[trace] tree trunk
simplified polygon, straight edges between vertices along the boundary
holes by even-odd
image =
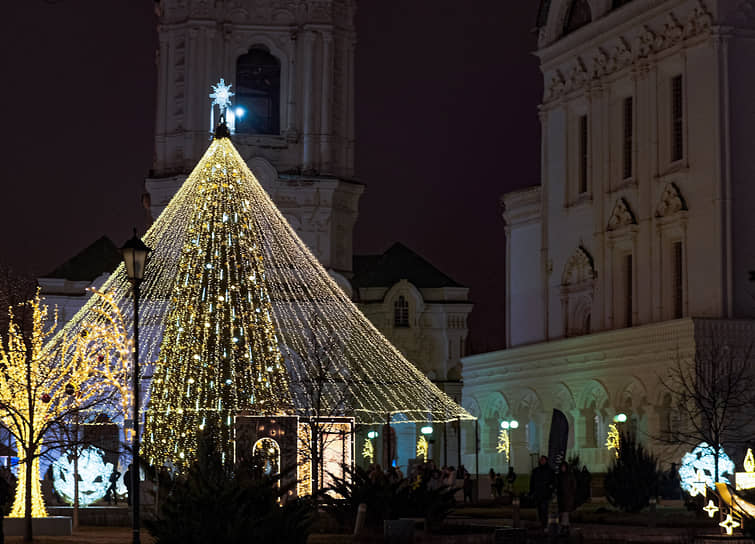
[[[33,537],[32,526],[32,482],[34,465],[31,452],[27,450],[26,454],[25,469],[26,474],[25,489],[25,510],[24,517],[25,521],[24,526],[24,542],[32,542]]]
[[[74,459],[74,493],[73,516],[72,525],[73,529],[78,529],[79,525],[79,473],[78,468],[79,454],[79,450],[77,445],[75,452]]]

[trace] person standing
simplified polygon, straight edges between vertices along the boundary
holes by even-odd
[[[532,471],[530,479],[530,495],[535,503],[538,513],[538,517],[543,529],[547,530],[548,524],[548,507],[552,496],[554,485],[554,474],[548,464],[548,460],[546,456],[540,456],[539,465]]]
[[[127,505],[131,506],[132,482],[132,476],[131,476],[133,468],[133,464],[129,464],[127,469],[124,475],[124,483],[126,487],[127,491]]]
[[[506,490],[512,497],[514,494],[514,485],[517,476],[515,472],[513,467],[509,466],[508,471],[506,478]]]
[[[569,534],[569,515],[575,508],[576,486],[577,488],[576,479],[572,471],[566,462],[562,462],[559,470],[557,482],[557,498],[560,521],[561,534]]]

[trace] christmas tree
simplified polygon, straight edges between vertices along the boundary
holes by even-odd
[[[253,216],[237,154],[227,137],[216,138],[195,169],[196,186],[176,275],[159,358],[153,379],[144,439],[144,454],[151,464],[161,465],[168,462],[180,467],[195,458],[198,434],[209,424],[220,433],[215,442],[223,446],[222,456],[232,459],[234,415],[242,411],[252,411],[256,414],[280,414],[292,411],[288,380],[272,318],[265,271],[265,260],[259,243],[260,235]]]
[[[397,350],[363,314],[290,225],[234,147],[226,131],[217,134],[204,156],[147,232],[143,241],[153,249],[140,288],[140,372],[152,378],[145,418],[142,453],[151,464],[185,466],[196,458],[197,434],[212,421],[224,458],[233,454],[234,416],[239,413],[296,415],[317,431],[316,421],[330,417],[351,416],[358,425],[383,425],[396,413],[402,421],[435,423],[473,419],[467,412],[443,392]],[[132,289],[121,265],[101,288],[110,298],[92,297],[63,330],[71,336],[84,328],[107,323],[116,305],[130,336],[133,319]],[[211,97],[229,107],[229,86],[220,83]],[[107,358],[124,357],[121,349],[111,349]],[[313,443],[317,443],[317,432],[309,434]],[[312,447],[313,464],[318,448]]]

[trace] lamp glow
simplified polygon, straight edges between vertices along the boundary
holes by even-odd
[[[627,421],[627,415],[624,413],[620,413],[614,416],[614,421],[618,423],[623,423]]]
[[[433,433],[433,427],[431,426],[423,426],[420,430],[423,435],[428,435]]]
[[[519,423],[517,420],[513,420],[509,422],[509,425],[511,429],[516,429],[519,427]]]
[[[502,421],[500,425],[501,429],[508,430],[510,425],[508,421]]]
[[[368,438],[373,439],[377,438],[379,435],[380,434],[376,431],[369,431],[367,434]]]
[[[242,107],[239,107],[235,108],[235,116],[240,119],[241,118],[245,115],[245,111]]]

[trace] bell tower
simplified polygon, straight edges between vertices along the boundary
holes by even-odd
[[[235,116],[234,144],[293,227],[325,267],[349,278],[352,266],[352,234],[363,186],[352,179],[354,174],[354,94],[355,0],[160,0],[156,3],[159,41],[157,56],[158,81],[154,165],[145,183],[149,196],[147,204],[154,218],[158,216],[208,146],[212,87],[223,78],[234,94],[230,111]]]

